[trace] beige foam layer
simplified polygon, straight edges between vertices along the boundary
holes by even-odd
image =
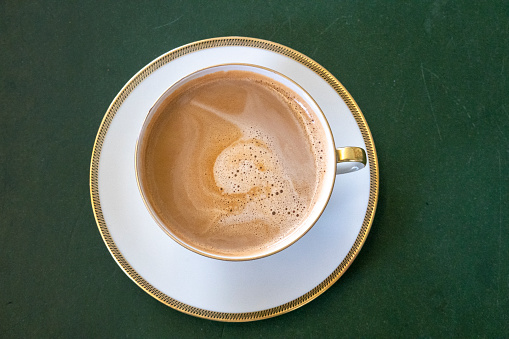
[[[147,129],[140,160],[142,165],[140,178],[150,204],[171,233],[192,246],[219,255],[243,255],[252,254],[271,246],[291,232],[305,219],[321,183],[326,159],[323,149],[325,135],[321,127],[314,123],[315,114],[296,94],[269,78],[247,71],[230,71],[211,74],[188,82],[167,98],[155,114]]]

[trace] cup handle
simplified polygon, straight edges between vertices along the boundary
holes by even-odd
[[[361,169],[365,167],[367,162],[366,154],[365,150],[359,147],[342,147],[336,149],[337,166],[336,170],[336,174],[341,174],[353,172]]]

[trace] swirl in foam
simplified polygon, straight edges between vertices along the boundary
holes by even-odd
[[[155,113],[144,134],[140,163],[140,178],[148,202],[157,216],[173,235],[196,248],[221,255],[244,255],[256,253],[274,244],[295,230],[306,218],[320,189],[326,160],[324,151],[325,135],[320,124],[314,124],[315,114],[301,98],[284,86],[267,77],[247,71],[230,71],[213,73],[185,83],[167,98]]]

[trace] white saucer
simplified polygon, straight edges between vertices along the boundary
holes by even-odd
[[[158,300],[175,309],[195,316],[224,321],[245,321],[262,319],[288,312],[314,299],[339,279],[355,258],[366,238],[372,223],[378,195],[378,166],[373,140],[363,116],[353,99],[340,83],[320,65],[300,53],[279,44],[257,39],[237,37],[227,37],[196,42],[173,50],[153,61],[134,76],[117,95],[108,109],[100,127],[92,155],[90,182],[93,209],[100,232],[111,254],[127,275],[144,290]],[[139,193],[135,176],[134,159],[135,144],[146,114],[161,94],[177,80],[199,69],[224,63],[248,63],[273,69],[295,80],[313,97],[326,115],[332,129],[337,146],[361,146],[368,152],[368,167],[357,172],[338,176],[330,201],[321,218],[305,236],[288,248],[269,257],[245,262],[229,262],[203,257],[177,244],[160,229],[146,209]]]

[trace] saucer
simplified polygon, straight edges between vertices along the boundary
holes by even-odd
[[[141,288],[156,299],[177,310],[196,316],[219,321],[247,321],[263,319],[286,313],[307,303],[321,294],[340,278],[358,254],[369,232],[374,216],[379,191],[378,164],[372,136],[360,109],[345,88],[324,68],[299,52],[275,43],[258,39],[238,37],[226,37],[199,41],[174,49],[151,62],[130,79],[115,98],[105,114],[97,135],[92,155],[90,178],[92,205],[98,228],[108,249],[123,271]],[[251,261],[233,262],[207,258],[186,249],[168,237],[152,218],[145,207],[137,186],[134,163],[135,147],[141,127],[150,108],[165,90],[181,78],[200,69],[225,63],[246,63],[270,68],[294,80],[314,98],[328,119],[337,146],[359,146],[366,150],[368,161],[366,168],[354,173],[338,175],[329,203],[320,219],[308,233],[290,247],[271,256]]]

